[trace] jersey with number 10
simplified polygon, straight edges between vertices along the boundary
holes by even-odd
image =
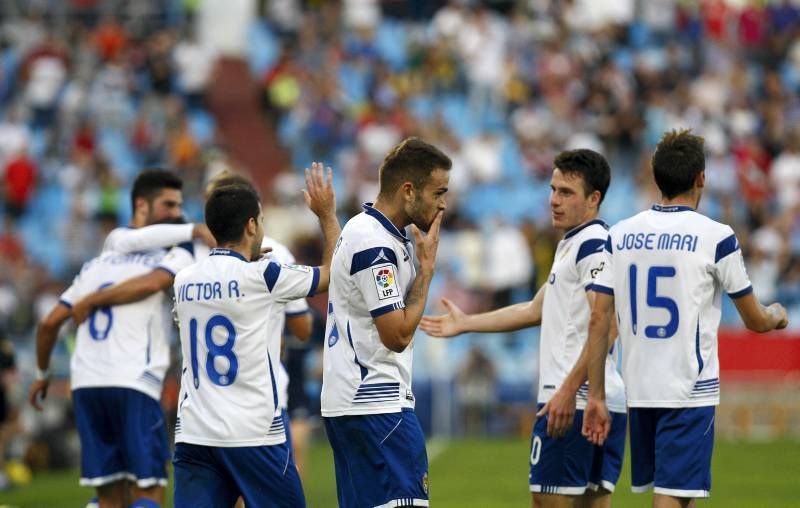
[[[671,408],[707,406],[719,404],[719,372],[717,333],[721,315],[721,296],[724,291],[732,298],[739,298],[752,291],[736,236],[729,226],[716,222],[688,207],[657,205],[612,227],[606,249],[608,261],[593,285],[593,290],[614,295],[623,355],[623,373],[630,407],[660,407]]]
[[[222,447],[260,446],[279,444],[286,440],[279,409],[276,381],[279,359],[270,354],[274,341],[280,341],[281,332],[274,327],[283,325],[284,304],[289,301],[311,295],[315,292],[319,279],[319,269],[304,266],[284,265],[268,260],[248,262],[238,253],[225,249],[214,249],[206,259],[184,269],[176,275],[174,285],[176,315],[179,323],[181,349],[183,358],[181,390],[176,427],[176,441],[200,445]]]

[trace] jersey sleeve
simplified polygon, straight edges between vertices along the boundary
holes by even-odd
[[[194,246],[192,242],[184,242],[173,247],[162,259],[156,268],[166,271],[174,276],[181,270],[189,266],[193,265],[196,261],[194,254]]]
[[[77,275],[76,275],[71,284],[59,297],[59,302],[71,309],[76,302],[80,300],[83,296],[82,286],[81,282],[82,282],[81,274],[87,265],[85,264],[81,272]]]
[[[396,254],[392,248],[384,246],[364,246],[352,254],[350,274],[356,287],[361,294],[368,310],[373,318],[405,307],[403,296],[404,292],[398,280],[398,263]]]
[[[715,258],[714,265],[717,278],[725,292],[733,299],[739,298],[745,296],[753,291],[745,266],[744,261],[739,243],[733,231],[728,226],[727,236],[717,243],[715,251]]]
[[[185,242],[191,241],[194,224],[158,224],[139,228],[118,228],[109,233],[103,245],[103,251],[112,251],[120,253],[126,253],[161,248],[165,248]]]
[[[597,238],[589,238],[585,240],[580,244],[576,257],[576,269],[580,286],[586,291],[590,290],[597,276],[604,268],[606,261],[606,257],[605,253],[607,234],[605,237]]]
[[[314,295],[318,286],[320,274],[319,268],[302,265],[293,265],[283,264],[272,261],[258,262],[259,269],[263,274],[263,278],[266,284],[268,292],[272,295],[275,300],[281,303],[287,303],[294,300]]]
[[[296,259],[289,249],[279,243],[274,241],[270,242],[265,238],[261,247],[272,247],[273,251],[268,254],[267,258],[271,260],[282,264],[291,265],[296,264]],[[305,298],[299,298],[286,303],[284,310],[287,317],[290,317],[304,314],[310,311],[308,303]]]
[[[613,258],[612,237],[610,233],[604,242],[602,251],[598,255],[594,255],[593,268],[589,269],[588,274],[591,278],[590,290],[614,296]]]

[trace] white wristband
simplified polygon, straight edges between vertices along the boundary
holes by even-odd
[[[37,367],[35,370],[35,378],[37,381],[44,380],[49,380],[51,375],[51,370],[48,368],[44,370],[41,369]]]

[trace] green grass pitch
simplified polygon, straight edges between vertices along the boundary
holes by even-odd
[[[461,440],[444,443],[429,443],[431,503],[433,508],[460,507],[497,508],[530,506],[527,484],[528,440]],[[777,508],[800,507],[800,442],[786,441],[767,443],[741,443],[717,441],[714,452],[712,497],[697,506],[733,508],[742,507]],[[82,508],[93,490],[77,487],[77,470],[60,472],[35,475],[31,485],[0,493],[0,506],[27,508]],[[309,508],[336,507],[335,487],[330,449],[323,440],[312,446],[304,487]],[[630,491],[629,463],[627,458],[612,504],[620,508],[650,506],[651,494],[634,495]]]

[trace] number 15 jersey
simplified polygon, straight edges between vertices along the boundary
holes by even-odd
[[[752,291],[737,239],[729,226],[714,221],[688,207],[657,205],[612,227],[606,247],[607,262],[592,286],[595,291],[614,295],[623,359],[623,373],[630,407],[658,407],[673,408],[709,406],[719,404],[719,372],[717,333],[721,315],[721,295],[724,290],[732,299],[744,296]]]
[[[207,258],[181,271],[176,275],[174,285],[176,315],[179,325],[181,349],[183,358],[180,400],[176,425],[176,442],[219,447],[261,446],[285,443],[285,434],[278,404],[276,379],[280,359],[270,356],[271,342],[280,339],[281,331],[273,328],[283,325],[284,303],[314,294],[319,280],[319,269],[305,266],[283,265],[267,260],[248,262],[238,253],[225,249],[214,249]]]

